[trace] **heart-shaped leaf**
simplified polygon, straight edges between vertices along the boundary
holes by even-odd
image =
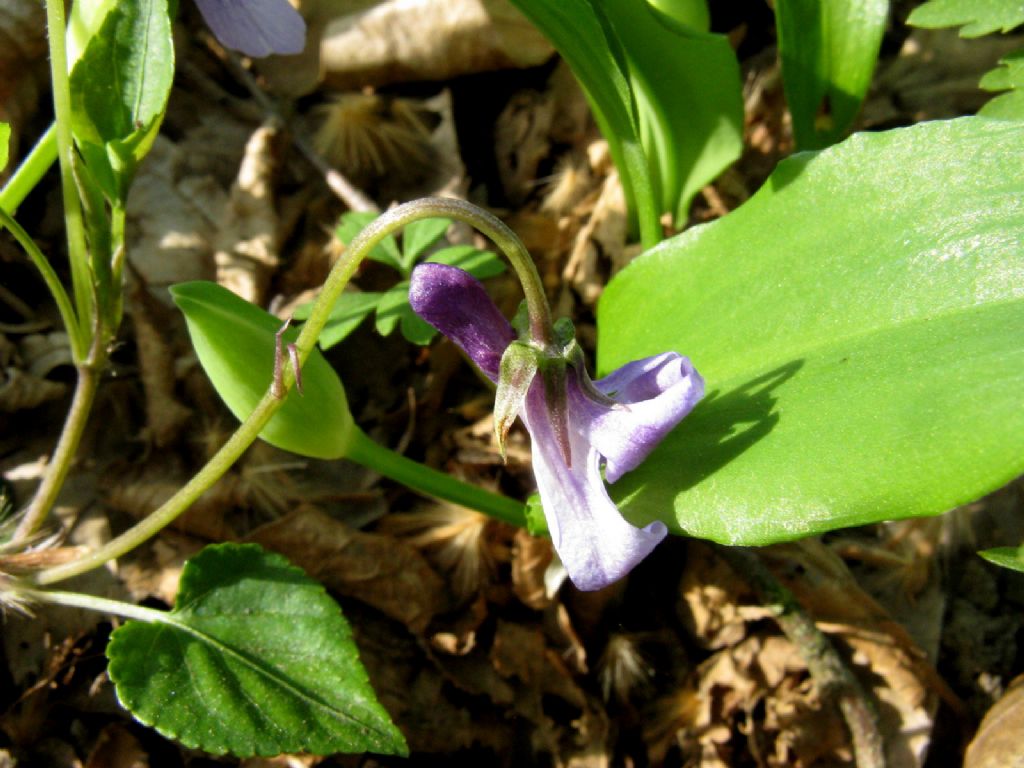
[[[275,355],[275,336],[282,324],[279,319],[214,283],[198,281],[173,286],[170,293],[185,316],[193,344],[202,365],[218,393],[239,420],[247,418],[268,390],[272,380]],[[272,445],[306,456],[329,459],[344,457],[352,439],[354,424],[340,379],[315,348],[302,369],[303,393],[291,389],[284,404],[269,421],[260,436]],[[294,341],[298,331],[291,329],[284,335],[284,343]]]
[[[404,755],[408,752],[403,738],[375,697],[344,617],[323,587],[279,555],[268,553],[256,545],[221,544],[208,547],[185,564],[174,610],[152,623],[131,620],[114,632],[108,645],[109,673],[120,701],[139,720],[187,746],[215,754],[230,753],[240,757],[297,752],[320,754],[369,751]]]
[[[612,487],[626,514],[638,524],[661,518],[677,531],[732,544],[761,544],[886,519],[936,514],[988,492],[1024,471],[1024,191],[1024,125],[973,117],[854,137],[824,152],[801,154],[783,162],[762,189],[738,210],[715,222],[691,230],[642,255],[610,282],[599,306],[599,367],[605,372],[631,360],[671,349],[689,355],[706,380],[708,395],[643,465]]]

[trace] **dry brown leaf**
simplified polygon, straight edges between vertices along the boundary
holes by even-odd
[[[275,124],[265,124],[254,132],[247,143],[245,153],[218,227],[214,243],[217,282],[248,301],[260,305],[264,304],[266,288],[274,268],[278,265],[277,242],[277,217],[273,197],[273,185],[281,134]]]
[[[1024,674],[1013,680],[1002,697],[997,701],[984,717],[974,738],[968,747],[965,757],[964,768],[1024,768]]]
[[[280,520],[260,527],[245,539],[284,555],[318,581],[337,593],[356,598],[409,627],[415,634],[422,634],[431,620],[449,601],[443,581],[414,547],[391,537],[356,530],[310,506],[303,506]]]
[[[36,407],[44,403],[62,398],[69,391],[66,384],[37,377],[18,368],[9,367],[0,372],[0,412],[11,413]]]
[[[146,422],[146,434],[157,448],[166,447],[176,440],[192,415],[192,410],[179,402],[175,394],[175,357],[164,331],[174,325],[168,308],[156,301],[145,286],[137,281],[128,294],[129,310],[132,316],[138,361],[145,398]]]
[[[514,592],[521,602],[533,609],[542,610],[552,603],[546,589],[545,574],[553,558],[553,548],[550,539],[532,536],[524,529],[516,529],[512,555],[512,583]]]
[[[149,768],[150,763],[148,755],[137,738],[128,728],[123,725],[115,723],[107,726],[102,730],[85,763],[85,768]]]
[[[553,50],[544,37],[506,0],[388,0],[351,14],[338,16],[326,25],[320,49],[321,66],[326,86],[341,90],[409,81],[445,80],[458,75],[501,69],[536,66],[551,57]]]
[[[905,630],[880,605],[864,592],[841,560],[817,539],[810,539],[789,545],[777,545],[764,552],[774,572],[824,630],[852,652],[851,666],[880,703],[879,726],[886,746],[890,766],[914,768],[923,764],[928,751],[939,693],[945,693],[947,688],[930,663]]]

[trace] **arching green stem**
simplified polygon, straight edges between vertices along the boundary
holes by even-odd
[[[493,216],[467,203],[452,200],[424,199],[397,207],[374,221],[355,238],[332,269],[296,342],[300,366],[306,361],[329,317],[331,308],[362,261],[382,239],[413,221],[434,217],[450,218],[469,223],[491,238],[509,258],[524,284],[528,306],[537,313],[531,315],[531,322],[536,322],[535,332],[551,343],[554,339],[549,310],[536,269],[528,253],[514,233]],[[34,582],[41,585],[54,583],[88,571],[130,551],[166,527],[217,481],[255,440],[286,398],[268,391],[248,417],[225,444],[190,481],[160,507],[135,526],[83,558],[41,571],[35,575]],[[413,462],[373,443],[365,434],[356,428],[349,452],[350,458],[419,490],[469,506],[508,522],[524,525],[525,517],[522,505],[473,487]],[[294,370],[286,367],[282,383],[284,395],[295,384]]]

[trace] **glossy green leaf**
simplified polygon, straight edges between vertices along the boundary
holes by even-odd
[[[9,123],[0,122],[0,170],[6,168],[9,158],[9,148],[11,131]]]
[[[677,23],[696,31],[705,32],[710,31],[710,14],[705,0],[646,0],[651,7],[672,23]]]
[[[1024,471],[1024,183],[1024,125],[975,117],[853,137],[825,152],[801,154],[783,162],[757,195],[727,217],[689,231],[640,256],[609,283],[598,309],[600,370],[608,371],[630,360],[672,349],[688,355],[707,381],[707,397],[643,464],[611,488],[635,523],[663,519],[676,531],[733,544],[762,544],[885,519],[937,514],[998,487]]]
[[[335,233],[339,240],[347,245],[371,222],[379,215],[372,212],[359,212],[346,212],[341,218]],[[403,268],[402,257],[395,240],[392,236],[387,236],[374,246],[367,258],[392,267],[401,272]]]
[[[978,37],[996,31],[1007,32],[1024,23],[1024,5],[1018,0],[930,0],[911,11],[907,21],[910,25],[929,28],[940,28],[958,26],[963,26],[960,32],[961,37]]]
[[[994,98],[982,107],[980,114],[989,117],[1001,119],[1024,120],[1024,50],[1019,50],[1001,59],[999,68],[985,74],[979,84],[981,88],[992,91],[1009,91]]]
[[[794,134],[799,149],[813,149],[828,146],[841,139],[852,125],[868,88],[877,59],[888,16],[888,0],[776,0],[775,7],[779,48],[785,93],[792,117]]]
[[[692,196],[740,155],[743,112],[738,64],[726,38],[664,22],[664,13],[636,0],[565,0],[556,4],[545,0],[512,0],[515,4],[554,44],[576,74],[587,93],[620,172],[631,204],[635,198],[639,175],[646,175],[654,185],[658,210],[671,212],[677,221],[685,221]],[[638,168],[628,148],[641,143],[647,166]]]
[[[468,272],[478,279],[482,280],[502,274],[506,271],[505,262],[496,254],[490,251],[484,251],[468,245],[456,245],[441,249],[430,256],[426,261],[446,264],[458,267]]]
[[[185,316],[193,345],[203,367],[220,396],[239,420],[247,418],[269,389],[272,380],[275,351],[275,336],[282,324],[279,319],[214,283],[198,281],[173,286],[170,293]],[[301,455],[329,459],[345,456],[355,427],[342,385],[336,374],[315,348],[302,369],[303,393],[291,389],[284,405],[277,411],[261,433],[261,437],[272,445]],[[291,329],[284,336],[285,343],[294,341],[298,331]]]
[[[378,702],[360,660],[347,622],[325,589],[279,555],[268,553],[255,545],[222,544],[208,547],[185,564],[174,609],[157,622],[130,621],[114,632],[107,649],[109,672],[120,701],[137,719],[187,746],[218,755],[229,753],[242,757],[300,752],[319,754],[371,752],[405,755],[408,751],[403,737]]]
[[[986,550],[978,553],[981,557],[999,566],[1024,573],[1024,546],[1021,547],[1003,547]]]

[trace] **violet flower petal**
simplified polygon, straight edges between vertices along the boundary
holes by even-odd
[[[195,0],[203,16],[219,41],[227,47],[241,52],[250,57],[261,57],[273,54],[298,54],[304,50],[306,39],[306,24],[302,17],[287,0]]]
[[[605,478],[611,484],[641,463],[661,440],[689,413],[704,394],[704,381],[687,358],[673,352],[630,362],[608,376],[594,382],[598,390],[614,399],[620,406],[610,406],[587,397],[579,387],[569,387],[570,405],[580,416],[578,422],[590,443],[605,460]]]
[[[541,382],[536,382],[529,392],[522,416],[532,437],[533,467],[553,543],[570,578],[578,589],[589,591],[600,589],[621,578],[650,553],[667,534],[667,527],[662,522],[655,522],[643,528],[634,527],[623,518],[607,493],[600,471],[600,457],[574,421],[579,414],[570,410],[570,434],[571,468],[565,461],[555,436]]]
[[[482,284],[464,270],[448,265],[427,262],[419,265],[412,271],[409,295],[410,305],[419,316],[457,344],[491,381],[497,381],[500,370],[500,361],[505,348],[517,337],[511,325],[490,298]]]

